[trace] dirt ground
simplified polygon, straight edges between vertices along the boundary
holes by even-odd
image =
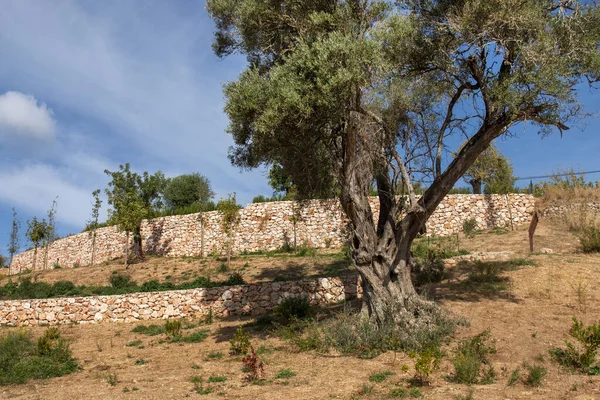
[[[83,368],[80,372],[60,378],[34,381],[24,385],[0,387],[0,399],[177,399],[186,398],[227,399],[389,399],[390,388],[409,387],[408,381],[414,373],[413,361],[404,354],[387,353],[371,360],[346,357],[317,355],[313,352],[295,353],[277,338],[267,333],[248,328],[254,348],[260,348],[268,381],[260,386],[245,382],[240,358],[229,354],[229,341],[238,325],[252,320],[236,319],[198,326],[195,330],[207,329],[210,335],[203,343],[177,344],[160,343],[160,336],[151,337],[131,332],[137,323],[63,326],[60,331],[72,342],[73,353]],[[471,326],[459,328],[455,339],[480,333],[489,328],[497,350],[490,358],[497,374],[496,383],[469,386],[450,383],[446,378],[453,369],[447,358],[435,374],[430,386],[418,389],[424,399],[456,399],[467,396],[472,389],[472,399],[600,399],[600,377],[578,375],[562,369],[549,358],[548,349],[562,345],[574,315],[588,323],[600,318],[600,255],[578,254],[576,237],[558,226],[541,223],[536,234],[536,249],[551,248],[552,254],[535,253],[531,257],[537,265],[526,265],[504,273],[508,283],[506,290],[499,292],[478,291],[461,284],[469,274],[469,266],[460,265],[451,268],[447,279],[430,289],[432,296],[448,309],[468,320]],[[525,257],[528,247],[526,227],[505,234],[481,233],[471,239],[461,238],[461,247],[476,251],[515,251],[515,257]],[[542,364],[549,370],[541,388],[531,388],[520,382],[511,387],[506,385],[512,371],[526,362]],[[211,393],[203,396],[193,391],[192,376],[202,376]],[[395,372],[384,383],[369,383],[370,374],[381,371]],[[291,369],[296,375],[286,379],[276,379],[277,372],[284,368]],[[269,269],[282,268],[289,264],[271,258]],[[226,382],[206,383],[212,374],[227,377]],[[371,393],[363,394],[362,385],[372,385]],[[40,334],[44,327],[31,328],[34,335]],[[126,346],[137,340],[143,341],[135,346]],[[404,364],[410,367],[408,372],[401,372]],[[150,260],[160,263],[172,265],[164,260]],[[298,258],[284,261],[300,263]],[[214,358],[217,352],[223,353],[221,358]],[[111,376],[115,385],[108,384]]]

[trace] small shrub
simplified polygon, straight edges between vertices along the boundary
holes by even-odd
[[[203,384],[203,378],[200,376],[193,376],[190,378],[190,382],[194,385],[193,390],[195,392],[200,395],[207,395],[213,392],[210,388],[205,388]]]
[[[496,352],[495,347],[491,344],[486,343],[490,340],[490,331],[486,330],[480,334],[464,340],[460,342],[451,360],[454,367],[454,372],[451,378],[455,382],[464,384],[487,383],[492,383],[495,376],[495,374],[487,358],[488,355]],[[487,365],[488,369],[482,372],[482,365]]]
[[[305,295],[300,297],[289,297],[285,299],[273,310],[273,314],[277,317],[284,323],[288,323],[295,319],[299,320],[309,318],[312,314],[312,308],[307,297]]]
[[[125,345],[125,346],[130,347],[136,347],[142,344],[142,340],[137,340],[130,342]]]
[[[0,335],[0,386],[12,384],[23,384],[32,379],[43,379],[61,376],[77,371],[79,367],[72,355],[68,342],[61,337],[57,328],[49,328],[35,343],[26,330],[9,331],[4,335]]]
[[[143,365],[147,363],[147,361],[143,359],[138,359],[135,361],[135,365]]]
[[[483,262],[477,259],[474,263],[474,268],[470,273],[468,278],[471,282],[484,283],[490,283],[499,282],[503,280],[499,275],[503,270],[501,266],[497,263],[493,262]]]
[[[586,374],[596,375],[600,369],[600,364],[596,364],[597,351],[600,347],[600,322],[586,326],[574,316],[572,324],[568,334],[579,343],[575,344],[567,340],[565,341],[566,349],[558,348],[554,348],[550,350],[551,357],[562,366],[576,370]]]
[[[182,324],[181,320],[167,320],[164,324],[164,332],[169,336],[174,338],[177,337],[181,337],[182,335]]]
[[[236,273],[231,274],[224,283],[225,286],[243,285],[245,282],[242,275],[238,272],[234,272]]]
[[[539,387],[542,385],[544,377],[547,375],[547,370],[544,366],[535,364],[531,366],[526,366],[528,373],[525,382],[528,386],[535,387]]]
[[[236,331],[233,337],[230,341],[230,355],[246,355],[251,346],[248,333],[244,331],[242,326],[239,326]]]
[[[111,286],[116,289],[126,289],[135,286],[135,282],[133,282],[131,277],[130,275],[122,274],[116,274],[111,276],[109,280]]]
[[[442,359],[442,355],[440,349],[436,347],[432,347],[416,352],[410,353],[409,356],[415,360],[415,374],[411,380],[412,385],[421,386],[429,385],[430,381],[430,376],[439,366]]]
[[[390,390],[389,395],[390,397],[395,398],[399,398],[404,399],[408,397],[409,391],[407,388],[402,387],[398,387]]]
[[[248,374],[246,379],[251,382],[258,381],[264,379],[265,373],[264,369],[264,365],[257,355],[252,345],[250,344],[249,353],[246,357],[242,358],[244,369]]]
[[[211,374],[208,380],[208,383],[219,383],[228,381],[226,376],[221,376],[213,374]]]
[[[280,370],[278,370],[280,371],[276,374],[275,379],[288,379],[293,377],[297,374],[290,369],[285,368]]]
[[[579,239],[584,253],[596,253],[600,252],[600,228],[593,226],[589,226],[582,229],[581,233],[579,235]]]
[[[445,266],[443,260],[437,258],[435,259],[427,260],[423,262],[416,263],[413,269],[414,277],[413,281],[414,281],[415,286],[421,286],[425,284],[436,283],[441,282],[444,278],[444,272]]]
[[[223,273],[225,273],[229,271],[229,268],[226,263],[221,263],[221,264],[218,268],[218,272]]]
[[[516,267],[521,266],[535,266],[536,264],[535,260],[534,260],[530,258],[513,258],[509,260],[509,264],[512,266]]]
[[[466,219],[463,223],[463,230],[464,234],[468,237],[472,237],[475,235],[477,228],[477,222],[474,217],[469,219]]]
[[[391,371],[383,371],[381,372],[377,372],[370,375],[369,380],[370,382],[381,383],[385,381],[389,377],[394,375],[395,373]]]

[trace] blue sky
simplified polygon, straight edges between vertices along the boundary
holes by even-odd
[[[59,235],[79,232],[90,215],[93,189],[106,187],[108,181],[103,169],[117,169],[120,163],[130,162],[134,171],[163,171],[168,177],[197,171],[209,177],[218,198],[235,191],[241,204],[249,203],[256,194],[271,194],[263,171],[241,172],[229,164],[226,151],[233,141],[225,132],[227,118],[223,111],[222,83],[236,78],[246,64],[242,57],[217,58],[210,49],[214,27],[201,1],[164,1],[4,0],[0,17],[0,178],[0,253],[6,254],[12,207],[16,208],[23,225],[33,216],[44,217],[54,198],[58,196],[57,222]],[[521,126],[511,130],[517,136],[498,141],[498,146],[512,161],[518,176],[542,175],[560,168],[600,169],[600,120],[591,118],[566,133],[562,140],[558,134],[542,139],[533,131]],[[598,112],[599,95],[583,88],[582,102],[590,112]]]

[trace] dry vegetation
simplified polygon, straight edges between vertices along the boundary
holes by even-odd
[[[63,337],[70,340],[73,354],[84,369],[72,375],[0,388],[0,397],[20,399],[177,399],[201,396],[208,399],[368,399],[401,398],[452,399],[468,398],[479,399],[595,399],[600,397],[600,376],[587,376],[563,368],[550,359],[549,350],[563,345],[574,315],[588,324],[598,320],[600,306],[600,255],[581,254],[577,237],[565,228],[542,221],[536,235],[536,248],[552,248],[553,254],[534,254],[528,258],[526,230],[477,233],[472,239],[461,238],[460,246],[474,251],[512,251],[512,261],[490,263],[488,267],[496,270],[499,285],[484,285],[477,278],[477,265],[463,263],[449,269],[445,280],[430,286],[428,293],[450,311],[467,319],[470,325],[460,327],[449,344],[442,347],[443,356],[437,369],[428,377],[429,386],[414,387],[415,359],[401,352],[389,351],[370,359],[339,355],[335,350],[323,355],[313,350],[301,352],[250,318],[207,321],[201,318],[183,324],[183,337],[206,330],[207,338],[197,344],[173,339],[163,333],[153,336],[132,332],[139,324],[72,325],[59,328]],[[462,340],[479,334],[489,329],[489,343],[496,349],[485,356],[495,372],[492,383],[468,385],[454,382],[457,347]],[[145,265],[134,265],[134,276],[140,280],[165,273],[180,277],[187,271],[219,268],[220,261],[150,259]],[[240,355],[230,355],[231,340],[241,323],[264,367],[264,380],[250,383]],[[252,280],[260,280],[264,271],[287,266],[306,265],[308,271],[328,264],[316,256],[305,259],[252,257],[235,261],[235,268],[241,268],[245,262],[256,266]],[[85,270],[85,269],[48,271],[44,279],[63,273],[59,279],[73,279]],[[340,312],[343,305],[318,311],[317,318],[321,320],[333,312]],[[118,265],[96,266],[106,276]],[[41,335],[45,327],[31,329],[36,336]],[[14,328],[3,328],[3,333]]]

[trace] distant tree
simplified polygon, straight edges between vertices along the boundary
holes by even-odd
[[[14,256],[20,249],[20,244],[19,231],[21,227],[21,223],[17,217],[17,213],[14,207],[12,208],[13,216],[11,231],[9,237],[9,242],[7,247],[10,258],[9,265],[11,264]]]
[[[474,194],[482,194],[482,185],[485,185],[485,193],[488,194],[496,193],[503,194],[509,193],[514,191],[515,178],[513,175],[513,168],[509,159],[502,154],[492,143],[477,159],[471,167],[466,172],[463,177],[471,186]]]
[[[0,268],[2,268],[9,267],[8,260],[9,259],[1,254],[0,255]]]
[[[97,230],[99,226],[99,214],[102,202],[99,196],[100,194],[100,189],[96,189],[92,193],[94,200],[92,207],[91,218],[88,222],[87,226],[92,239],[91,256],[91,265],[94,266],[95,252],[95,247]]]
[[[45,219],[39,220],[34,216],[32,220],[27,221],[28,228],[26,232],[26,236],[30,242],[34,247],[34,254],[32,270],[32,275],[35,281],[37,279],[36,270],[37,259],[38,249],[41,243],[44,243],[49,235],[49,225]]]
[[[230,268],[230,263],[232,248],[233,235],[235,228],[239,222],[239,211],[242,207],[237,204],[235,193],[229,195],[227,199],[221,199],[217,204],[217,211],[219,211],[222,217],[221,225],[228,238],[227,247],[227,264]]]
[[[109,221],[117,226],[122,231],[126,232],[125,259],[125,265],[128,269],[130,259],[128,255],[129,251],[129,241],[130,233],[133,237],[133,247],[132,252],[134,261],[143,258],[141,230],[141,223],[143,219],[153,217],[163,205],[162,196],[166,183],[164,175],[159,171],[152,175],[146,172],[141,175],[131,171],[130,164],[119,165],[119,171],[113,171],[105,170],[104,172],[112,178],[105,192],[108,198],[108,204],[112,207],[109,211]]]
[[[214,192],[212,191],[209,179],[197,172],[192,174],[185,174],[169,179],[164,190],[163,196],[166,207],[172,210],[180,209],[194,205],[203,206],[207,204],[214,196]]]

